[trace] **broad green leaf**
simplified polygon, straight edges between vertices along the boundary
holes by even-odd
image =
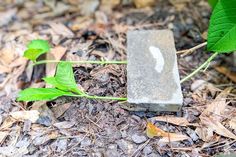
[[[210,7],[214,8],[218,1],[219,0],[208,0],[208,3],[212,6]]]
[[[64,91],[68,91],[68,89],[62,85],[57,82],[55,77],[47,77],[42,79],[47,83],[50,84],[56,88],[57,88]]]
[[[49,47],[48,41],[40,39],[36,39],[38,40],[32,40],[27,46],[28,49],[41,49],[43,53],[44,52],[45,53],[49,51],[50,49],[50,45]]]
[[[34,61],[41,55],[48,52],[50,49],[50,47],[47,41],[45,40],[37,39],[39,40],[32,40],[27,46],[28,49],[24,52],[24,57],[28,58],[29,59]]]
[[[230,52],[236,50],[236,0],[219,0],[215,7],[210,20],[208,35],[207,50],[217,52],[221,53],[225,53]]]
[[[72,65],[69,63],[64,63],[62,62],[58,64],[55,78],[56,82],[65,88],[69,91],[72,91],[79,94],[84,94],[84,92],[78,89],[78,87],[75,81],[75,80],[73,72]]]
[[[22,91],[21,90],[19,94],[18,95],[18,99],[16,100],[21,101],[30,101],[47,100],[53,100],[64,95],[69,95],[72,93],[63,91],[53,88],[29,88],[27,89],[26,89]]]
[[[33,61],[34,61],[42,54],[43,54],[41,49],[27,49],[24,53],[24,57],[25,57]]]

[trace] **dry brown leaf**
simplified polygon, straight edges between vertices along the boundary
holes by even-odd
[[[182,141],[189,139],[189,137],[185,135],[172,133],[170,133],[169,132],[168,137],[164,137],[159,140],[159,142],[165,143],[169,142],[173,142]]]
[[[228,87],[230,88],[227,88],[218,95],[212,103],[208,104],[206,109],[203,111],[202,115],[208,116],[212,115],[214,118],[214,120],[221,121],[219,120],[223,118],[219,115],[222,115],[223,117],[225,110],[225,109],[228,103],[226,102],[226,98],[229,94],[232,89],[232,87]]]
[[[236,135],[235,135],[221,124],[220,122],[215,120],[211,118],[202,116],[201,119],[202,123],[206,124],[204,125],[206,126],[218,134],[225,137],[231,138],[236,140]]]
[[[47,101],[37,101],[33,103],[31,109],[32,110],[40,110],[40,109],[44,104],[45,106]]]
[[[0,131],[0,144],[2,144],[6,138],[9,133],[8,132],[4,132]]]
[[[170,117],[164,116],[160,116],[153,118],[153,119],[157,121],[161,121],[177,125],[182,126],[198,126],[198,124],[194,123],[189,123],[187,119],[183,117],[172,117],[168,116]]]
[[[63,35],[61,36],[71,38],[74,36],[74,33],[64,25],[65,24],[52,22],[48,24],[50,25],[49,26],[51,27],[55,34],[59,35]]]
[[[146,133],[149,138],[152,138],[156,136],[163,137],[158,141],[160,142],[164,142],[162,143],[168,142],[172,142],[181,141],[185,140],[189,138],[188,136],[179,134],[171,133],[166,132],[152,124],[153,123],[148,122],[147,125]]]
[[[56,46],[56,47],[51,49],[50,53],[47,53],[47,60],[53,60],[60,61],[63,56],[65,53],[67,49],[61,46]],[[46,75],[47,77],[54,76],[55,74],[57,63],[49,63],[51,64],[46,64]]]
[[[121,0],[102,0],[101,3],[100,8],[102,9],[99,9],[107,13],[111,13],[113,8],[118,5],[119,5]]]
[[[39,114],[39,111],[35,110],[31,110],[29,111],[20,111],[10,112],[9,114],[14,118],[19,121],[29,120],[33,123],[34,123],[38,120],[40,112]]]
[[[229,124],[230,128],[234,129],[236,132],[236,117],[233,117],[229,122]]]
[[[219,66],[214,68],[216,69],[216,70],[221,73],[228,77],[229,79],[236,83],[236,73],[230,70],[230,69],[223,66]]]
[[[0,66],[0,74],[6,73],[10,73],[12,69],[8,67],[1,65]]]
[[[55,107],[54,107],[51,109],[54,114],[55,117],[58,118],[64,114],[69,108],[71,105],[71,103],[64,103],[66,104],[59,105]]]
[[[11,127],[16,121],[16,120],[9,116],[9,117],[6,118],[0,128],[0,130],[3,130]]]
[[[133,0],[134,4],[135,4],[136,8],[141,8],[150,7],[154,5],[155,5],[156,1],[157,0]]]
[[[160,136],[162,137],[169,136],[167,135],[169,134],[164,131],[158,128],[153,124],[149,122],[147,124],[146,133],[149,138],[152,138],[156,136]]]
[[[211,141],[213,136],[213,130],[211,128],[203,127],[200,127],[196,128],[195,132],[196,132],[200,139],[202,139],[204,141]]]
[[[80,2],[79,9],[81,13],[81,14],[89,16],[87,15],[89,15],[93,14],[96,10],[98,7],[100,2],[98,1],[100,0],[87,0],[85,1],[83,0]]]

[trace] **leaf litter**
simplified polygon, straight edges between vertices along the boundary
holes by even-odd
[[[205,1],[167,1],[161,0],[157,1],[151,0],[146,1],[138,0],[131,1],[81,0],[41,1],[37,3],[19,1],[14,4],[4,0],[0,9],[0,103],[0,118],[0,154],[16,156],[28,155],[53,156],[65,155],[70,156],[76,155],[81,156],[130,156],[134,154],[142,156],[212,156],[221,152],[228,153],[235,151],[235,112],[235,84],[233,70],[228,71],[228,64],[220,65],[220,68],[209,68],[205,73],[193,78],[193,84],[187,82],[182,85],[184,96],[184,104],[181,117],[174,113],[164,113],[130,112],[124,109],[122,105],[129,106],[125,103],[121,104],[114,102],[103,102],[96,100],[92,100],[62,97],[54,101],[24,102],[14,102],[18,91],[27,87],[36,88],[46,87],[41,78],[55,76],[56,68],[55,64],[40,65],[30,69],[30,63],[22,56],[28,42],[34,39],[41,39],[48,40],[52,48],[50,53],[39,59],[62,60],[126,60],[126,31],[134,29],[159,29],[168,28],[174,30],[177,50],[188,49],[206,41],[202,37],[207,30],[210,13],[210,8]],[[73,66],[73,73],[75,77],[75,84],[92,94],[103,95],[121,96],[126,94],[126,67],[118,65],[104,65],[82,64]],[[181,77],[208,57],[207,53],[194,53],[178,58]],[[141,136],[135,136],[135,141],[140,141],[145,138],[151,141],[138,144],[131,139],[133,134]],[[204,47],[196,51],[203,52]],[[195,81],[204,79],[204,83]],[[151,123],[146,124],[146,117]],[[149,131],[147,136],[144,130]],[[222,63],[216,59],[217,64]],[[234,88],[226,88],[230,85]]]

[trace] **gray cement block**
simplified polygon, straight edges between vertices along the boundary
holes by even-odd
[[[138,104],[137,108],[138,107],[144,108],[150,111],[179,111],[181,108],[183,102],[183,98],[181,90],[179,75],[177,65],[177,61],[176,52],[173,35],[172,31],[166,30],[146,30],[142,31],[132,31],[128,32],[127,36],[128,58],[127,73],[128,85],[127,90],[128,102],[132,104]]]

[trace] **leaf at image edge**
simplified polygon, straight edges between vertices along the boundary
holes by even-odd
[[[23,90],[19,92],[18,96],[17,101],[31,101],[48,100],[53,100],[64,95],[72,94],[70,92],[66,92],[53,88],[29,88],[24,90]]]
[[[208,33],[208,37],[207,48],[210,52],[211,51],[222,53],[225,53],[230,52],[236,50],[236,41],[235,43],[236,37],[236,13],[235,15],[236,9],[236,0],[219,0],[219,1],[215,7],[211,17],[210,22]]]

